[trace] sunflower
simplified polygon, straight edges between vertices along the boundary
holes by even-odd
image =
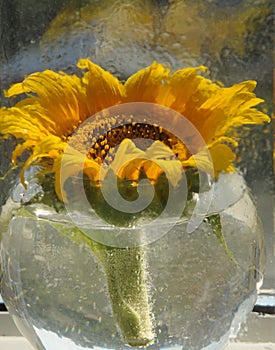
[[[172,72],[165,66],[155,62],[150,66],[137,72],[123,83],[109,73],[87,59],[82,59],[77,63],[83,75],[70,75],[49,70],[32,74],[22,82],[13,85],[5,94],[8,98],[23,96],[13,107],[0,109],[0,133],[5,137],[13,136],[20,141],[13,152],[12,159],[16,165],[21,155],[25,154],[20,181],[25,182],[25,171],[35,164],[38,173],[55,180],[51,188],[64,203],[67,199],[66,186],[73,176],[82,171],[88,178],[88,184],[97,184],[88,188],[93,207],[104,218],[111,216],[111,223],[122,218],[123,224],[129,219],[122,213],[111,213],[99,190],[104,187],[105,178],[115,175],[125,192],[129,190],[128,183],[135,183],[147,177],[156,187],[156,200],[151,203],[152,212],[157,214],[159,204],[167,194],[164,172],[172,187],[176,189],[184,174],[193,169],[218,177],[220,173],[234,171],[235,147],[237,143],[235,129],[246,124],[258,124],[270,121],[268,116],[253,107],[263,101],[253,94],[256,83],[252,81],[243,82],[227,88],[213,82],[205,76],[207,72],[206,67],[187,68]],[[59,230],[78,243],[85,243],[103,265],[106,274],[109,294],[115,319],[121,330],[126,343],[133,346],[145,346],[153,343],[156,337],[149,293],[145,250],[143,246],[110,246],[97,241],[81,228],[75,227],[68,233],[62,223],[58,223]],[[176,113],[180,123],[188,121],[203,140],[203,145],[191,132],[188,140],[179,138],[175,131],[174,118],[168,119]],[[226,254],[234,261],[223,238],[218,215],[211,215],[209,221]],[[123,106],[146,104],[152,107],[140,114],[126,114]],[[163,124],[154,122],[154,113],[162,112]],[[112,109],[121,106],[122,113],[113,115]],[[175,189],[175,203],[182,201]],[[106,163],[108,171],[103,172],[103,181],[100,174]],[[131,185],[130,192],[135,187]],[[28,212],[28,217],[34,213]]]
[[[171,165],[170,173],[179,172],[177,166],[181,165],[182,171],[190,167],[196,167],[205,172],[210,172],[213,166],[216,177],[221,172],[234,171],[235,154],[231,146],[236,144],[236,140],[233,136],[232,130],[244,124],[256,124],[269,121],[268,116],[253,107],[262,102],[253,92],[256,85],[255,81],[245,81],[227,88],[215,83],[203,75],[208,73],[206,67],[184,68],[171,73],[169,69],[163,65],[155,62],[150,66],[135,73],[124,83],[88,59],[80,59],[77,65],[83,72],[82,76],[73,75],[47,70],[29,75],[24,81],[13,85],[5,93],[6,97],[13,97],[21,94],[25,94],[23,99],[10,108],[2,107],[0,111],[0,133],[7,137],[11,135],[23,141],[13,151],[13,163],[17,162],[19,156],[26,150],[31,151],[22,168],[21,180],[24,184],[24,171],[32,165],[39,165],[41,172],[55,174],[55,190],[60,200],[65,200],[59,175],[62,159],[66,148],[76,130],[90,117],[94,118],[96,130],[97,113],[113,106],[134,102],[143,102],[163,106],[178,112],[193,125],[202,137],[212,158],[211,162],[205,158],[205,149],[200,149],[195,143],[191,152],[181,140],[160,125],[144,123],[140,125],[135,122],[134,117],[122,126],[112,127],[112,118],[105,123],[111,128],[102,135],[98,135],[95,141],[91,143],[88,155],[78,150],[67,151],[64,166],[81,163],[85,156],[84,169],[90,179],[98,180],[100,167],[110,149],[121,144],[119,156],[122,160],[131,149],[135,153],[131,139],[146,137],[159,142],[158,146],[147,152],[146,161],[140,155],[138,163],[127,164],[121,170],[115,162],[116,173],[118,177],[137,181],[142,171],[154,184],[162,172],[161,167],[155,161],[155,154],[163,154]],[[73,172],[74,167],[69,166],[68,176]],[[77,141],[88,137],[90,130]],[[171,161],[171,155],[176,156],[176,160]],[[114,137],[120,134],[118,140],[114,141]],[[174,180],[175,186],[178,180]]]

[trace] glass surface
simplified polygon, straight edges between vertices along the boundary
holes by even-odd
[[[79,58],[87,57],[115,75],[121,80],[125,80],[132,74],[156,61],[164,63],[173,70],[204,65],[208,67],[212,80],[219,81],[227,86],[249,79],[257,81],[256,95],[266,101],[260,108],[272,117],[273,112],[273,72],[274,4],[272,0],[187,1],[179,0],[135,0],[131,1],[99,0],[42,0],[38,3],[32,0],[0,0],[0,104],[10,106],[14,102],[5,98],[3,91],[29,74],[47,69],[79,74],[76,64]],[[9,254],[15,254],[18,265],[7,268],[13,276],[9,282],[6,278],[3,288],[5,297],[21,331],[41,349],[49,342],[59,349],[65,343],[68,349],[80,349],[83,345],[123,348],[119,333],[113,324],[111,308],[107,295],[104,273],[91,253],[81,249],[53,228],[50,222],[42,220],[39,230],[33,220],[25,219],[14,219],[11,228],[11,237],[6,237],[4,263],[8,264]],[[169,236],[163,238],[163,246],[156,244],[150,254],[148,263],[151,269],[152,299],[156,298],[154,313],[162,320],[156,326],[158,334],[159,347],[183,345],[186,349],[200,349],[210,344],[203,338],[203,328],[206,333],[211,328],[213,347],[219,349],[226,340],[231,323],[235,319],[236,328],[246,310],[251,309],[256,300],[255,293],[259,275],[254,276],[245,267],[243,274],[234,276],[236,267],[228,262],[219,244],[212,253],[197,246],[203,242],[193,235],[188,242],[174,243],[180,241],[179,233],[176,228]],[[236,165],[244,177],[254,205],[251,204],[254,219],[254,206],[261,220],[263,229],[257,228],[250,237],[248,227],[242,227],[244,241],[256,241],[255,252],[260,249],[262,255],[253,258],[263,259],[264,255],[262,248],[263,240],[266,252],[266,263],[262,287],[264,295],[271,295],[271,299],[259,298],[258,305],[273,303],[275,287],[274,185],[273,166],[273,130],[271,125],[254,125],[240,130]],[[10,197],[18,179],[19,169],[11,170],[11,155],[17,140],[0,140],[0,212]],[[234,239],[238,228],[229,239],[230,249],[247,262],[252,257],[242,256],[238,246],[238,238]],[[206,254],[214,269],[213,275],[203,263],[203,258],[196,257],[196,246],[202,255]],[[184,266],[197,259],[198,265],[186,270],[179,268],[179,261],[185,261]],[[214,256],[218,253],[223,259],[215,269]],[[89,340],[91,323],[95,330],[95,340]],[[233,295],[228,303],[221,298],[231,291]],[[188,323],[189,314],[199,322],[195,325]],[[234,223],[225,215],[228,227],[234,228]],[[85,268],[80,266],[79,253],[85,261]],[[171,294],[176,302],[166,302]],[[252,293],[251,300],[245,292],[245,288]],[[17,296],[14,289],[18,284],[20,290]],[[179,281],[179,285],[170,283],[171,279]],[[53,233],[42,235],[46,228]],[[75,290],[83,290],[83,294],[74,294]],[[259,267],[259,261],[253,261],[254,266]],[[212,282],[218,288],[218,292],[212,288]],[[24,259],[19,263],[18,253]],[[171,315],[180,321],[174,323]],[[108,320],[106,328],[102,318]],[[184,293],[187,303],[182,303]],[[11,241],[15,251],[10,250]],[[52,273],[59,269],[57,276]],[[197,347],[193,345],[197,337]],[[35,266],[29,267],[34,260]],[[203,279],[206,274],[210,279]]]
[[[263,236],[254,205],[246,191],[241,197],[221,213],[223,232],[228,248],[234,257],[232,261],[219,243],[215,235],[206,222],[201,224],[194,232],[187,233],[187,222],[179,222],[167,234],[144,247],[144,260],[148,277],[147,285],[150,295],[150,305],[154,323],[155,340],[151,347],[158,349],[180,347],[187,350],[200,349],[221,349],[227,342],[229,338],[235,336],[240,324],[245,320],[247,313],[251,311],[257,296],[257,287],[261,284],[264,261]],[[40,349],[49,349],[66,345],[68,349],[77,349],[98,347],[109,348],[127,348],[116,325],[110,300],[112,293],[108,272],[84,242],[80,244],[74,241],[75,229],[68,217],[64,216],[57,221],[58,215],[53,209],[37,203],[25,206],[10,222],[8,233],[3,234],[2,247],[2,261],[4,274],[2,285],[2,294],[18,327],[31,342]],[[126,283],[120,276],[127,274],[127,263],[125,269],[121,266],[113,270],[117,282]],[[99,227],[93,231],[93,236],[110,234],[110,228]],[[137,224],[137,228],[128,228],[127,233],[143,235]],[[124,249],[114,247],[111,254],[125,254]],[[17,202],[10,202],[10,207],[4,207],[7,214]],[[226,191],[223,184],[219,191]],[[19,191],[15,190],[14,201]],[[168,224],[164,219],[162,225]]]
[[[273,104],[273,44],[274,30],[273,21],[274,13],[272,0],[248,1],[181,1],[148,1],[140,0],[119,2],[110,0],[100,1],[85,0],[80,2],[62,0],[56,1],[40,0],[38,5],[33,6],[32,0],[13,1],[1,0],[1,28],[2,38],[0,50],[0,87],[2,104],[11,104],[3,96],[3,90],[8,88],[11,84],[22,80],[26,74],[45,69],[52,69],[72,72],[78,59],[87,56],[122,79],[156,60],[168,64],[173,69],[204,64],[210,69],[211,76],[227,85],[248,79],[256,80],[258,85],[256,89],[257,95],[265,100],[268,114],[272,116]],[[272,126],[266,128],[256,127],[246,130],[240,143],[240,165],[247,181],[253,192],[264,226],[267,253],[268,253],[266,276],[264,286],[271,289],[275,284],[274,233],[272,209],[273,205],[273,187]],[[1,146],[1,166],[0,175],[4,175],[9,168],[9,161],[13,142]],[[15,176],[8,176],[0,190],[0,204],[5,202],[10,183]]]

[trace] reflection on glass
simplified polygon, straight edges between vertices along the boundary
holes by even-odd
[[[29,74],[47,69],[81,75],[80,67],[75,67],[79,59],[88,58],[102,67],[124,82],[134,73],[157,61],[174,71],[188,67],[208,66],[210,79],[220,85],[230,86],[245,80],[257,80],[256,95],[266,101],[258,109],[269,115],[273,114],[272,83],[273,3],[267,0],[252,1],[151,1],[147,0],[103,1],[40,1],[38,6],[31,0],[14,1],[0,0],[1,12],[0,25],[3,38],[0,50],[1,78],[1,104],[9,107],[19,101],[21,97],[4,98],[3,90],[22,80]],[[222,175],[217,183],[210,175],[202,178],[196,175],[200,185],[205,186],[203,194],[195,191],[194,173],[187,174],[186,186],[194,194],[181,220],[165,235],[159,234],[170,222],[163,222],[152,230],[158,238],[136,253],[135,267],[142,283],[126,282],[121,290],[123,297],[128,286],[135,286],[142,297],[136,315],[142,314],[146,337],[154,339],[152,348],[221,349],[254,305],[263,276],[266,245],[267,263],[263,284],[265,289],[275,289],[274,265],[272,137],[271,125],[267,123],[246,124],[233,133],[236,142],[229,156],[236,155],[234,166],[239,170],[237,174]],[[26,176],[29,182],[27,190],[19,181],[20,169],[11,170],[10,158],[17,140],[1,141],[1,179],[0,202],[2,206],[2,266],[4,273],[1,292],[19,329],[38,349],[57,348],[76,349],[97,347],[104,348],[127,348],[125,339],[131,339],[124,321],[119,318],[131,303],[117,307],[115,295],[127,271],[121,268],[110,269],[109,261],[124,261],[124,269],[134,256],[126,255],[122,258],[113,247],[107,262],[99,257],[83,237],[97,238],[109,240],[110,226],[122,220],[117,212],[106,215],[108,204],[103,200],[93,213],[109,220],[107,226],[95,225],[95,215],[85,221],[99,189],[93,187],[86,207],[75,175],[62,193],[71,201],[64,210],[64,203],[47,201],[55,191],[60,200],[60,187],[29,177],[42,169],[33,167]],[[144,171],[143,176],[154,180],[159,177],[158,166],[145,167],[145,159],[163,164],[174,157],[170,149],[154,147],[154,142],[140,145],[132,141],[118,154],[125,159],[133,153],[141,156],[134,168]],[[211,219],[199,223],[200,227],[190,233],[187,228],[188,214],[201,203],[208,203],[209,193],[216,199],[207,209]],[[150,220],[149,209],[128,226],[127,237],[148,237],[139,227],[139,219]],[[122,174],[131,173],[131,188],[124,192],[124,198],[135,202],[137,195],[133,167],[126,164]],[[82,224],[82,234],[74,228],[71,211],[78,211],[77,224]],[[115,231],[113,242],[125,232],[120,228]],[[177,167],[167,166],[168,174],[177,174]],[[232,96],[221,110],[234,105]],[[97,152],[94,146],[89,161],[96,159]],[[91,176],[86,172],[84,184],[90,184]],[[144,182],[143,192],[149,197],[149,188]],[[166,154],[166,159],[156,158],[156,153]],[[30,155],[25,152],[21,158],[24,163]],[[71,105],[67,104],[63,111],[70,113]],[[150,213],[159,213],[153,203]],[[50,131],[52,125],[47,122],[43,127]],[[202,96],[194,94],[193,101],[198,101]],[[152,94],[157,89],[150,80]],[[58,100],[47,109],[60,105]],[[90,109],[84,117],[93,117]],[[202,134],[208,130],[199,125]],[[166,85],[164,76],[159,85]],[[187,94],[190,86],[181,89]],[[227,149],[228,142],[226,138],[223,150]],[[158,189],[161,198],[165,191]],[[169,91],[164,95],[168,102]],[[44,153],[53,150],[43,148]],[[107,190],[114,189],[108,183]],[[61,119],[56,112],[56,121]]]

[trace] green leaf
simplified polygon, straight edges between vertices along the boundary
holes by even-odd
[[[220,216],[219,214],[214,214],[212,215],[207,217],[206,219],[207,221],[210,225],[213,232],[216,236],[218,239],[219,243],[222,247],[226,254],[229,258],[232,261],[237,265],[239,265],[237,261],[235,259],[231,251],[228,249],[226,241],[222,232],[222,226]]]

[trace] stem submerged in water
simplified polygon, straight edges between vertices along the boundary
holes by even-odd
[[[124,248],[112,248],[101,250],[101,259],[106,273],[108,285],[109,294],[115,319],[121,330],[126,343],[132,346],[145,346],[153,342],[154,337],[152,319],[149,300],[147,284],[145,256],[144,251],[142,247]]]
[[[153,328],[153,317],[151,311],[148,289],[148,283],[145,252],[142,246],[126,248],[109,247],[94,241],[75,228],[72,238],[79,243],[84,241],[90,248],[102,264],[106,274],[109,295],[112,307],[114,317],[122,333],[125,343],[134,346],[145,346],[151,344],[154,340],[155,336]]]

